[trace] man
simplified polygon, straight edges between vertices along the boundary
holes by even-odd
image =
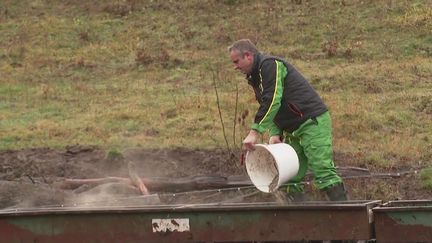
[[[303,200],[304,187],[302,181],[309,167],[314,175],[314,185],[319,189],[326,192],[330,200],[335,201],[347,200],[345,189],[341,178],[337,175],[332,156],[333,152],[332,145],[332,130],[331,119],[326,105],[304,77],[290,64],[278,57],[266,55],[259,52],[253,43],[246,38],[235,42],[228,48],[230,57],[236,69],[245,74],[249,84],[253,87],[256,98],[260,105],[249,133],[243,142],[243,150],[253,150],[261,134],[268,131],[270,136],[269,144],[281,143],[283,140],[294,148],[299,158],[300,165],[298,174],[291,180],[287,189],[288,195],[295,201]]]

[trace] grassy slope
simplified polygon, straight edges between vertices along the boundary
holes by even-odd
[[[258,46],[266,52],[286,57],[306,76],[323,97],[331,109],[334,121],[335,151],[355,157],[366,165],[387,168],[399,165],[411,166],[431,162],[432,154],[432,61],[432,5],[430,0],[402,1],[385,0],[365,1],[302,1],[301,5],[288,1],[238,1],[234,0],[214,1],[90,1],[22,1],[4,0],[0,5],[0,150],[43,146],[60,147],[75,143],[100,145],[107,148],[184,146],[198,148],[225,147],[213,83],[216,82],[228,141],[233,146],[233,128],[237,89],[239,94],[237,118],[248,109],[249,115],[236,126],[236,145],[244,135],[256,107],[252,93],[241,75],[234,71],[225,49],[233,40],[246,37],[258,42]]]

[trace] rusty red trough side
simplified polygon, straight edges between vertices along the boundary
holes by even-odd
[[[432,242],[432,200],[405,200],[403,201],[391,201],[373,209],[376,234],[376,238],[379,243],[384,242]]]
[[[256,203],[257,204],[191,205],[144,207],[132,207],[92,209],[61,208],[0,211],[0,233],[3,242],[178,242],[270,241],[304,240],[367,240],[373,236],[372,218],[370,214],[372,208],[379,205],[380,201],[353,201],[344,203],[333,203],[327,202],[284,205]]]

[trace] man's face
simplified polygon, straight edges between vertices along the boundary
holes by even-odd
[[[253,54],[249,52],[245,52],[243,56],[242,56],[240,52],[236,50],[234,50],[230,52],[230,57],[235,66],[235,69],[240,71],[245,74],[250,74],[252,70],[252,68],[254,56]]]

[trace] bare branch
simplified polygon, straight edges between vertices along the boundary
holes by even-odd
[[[235,109],[234,115],[233,128],[233,143],[235,147],[237,143],[236,142],[236,126],[237,120],[238,104],[238,100],[239,92],[238,85],[236,82],[236,92]]]
[[[213,83],[215,91],[216,97],[216,101],[218,109],[220,120],[222,126],[223,134],[226,144],[227,149],[230,155],[232,154],[227,138],[224,125],[222,114],[220,106],[219,96],[218,93],[216,81],[216,76],[214,71],[213,70],[212,75]]]

